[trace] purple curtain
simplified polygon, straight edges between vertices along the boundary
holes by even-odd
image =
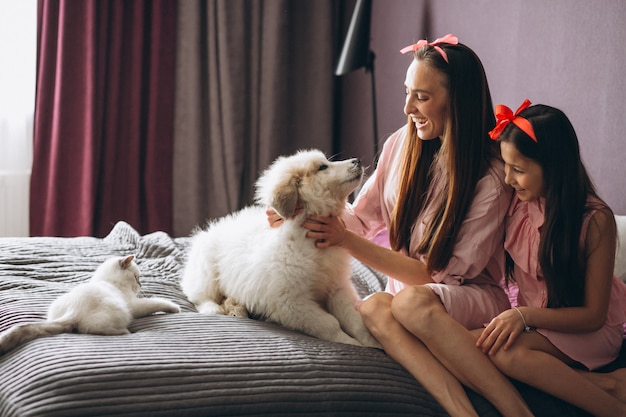
[[[141,233],[162,230],[169,233],[172,229],[172,175],[176,26],[176,0],[114,0],[104,1],[38,0],[38,51],[34,138],[34,152],[31,183],[30,229],[32,235],[65,236],[105,236],[117,220],[125,220]]]

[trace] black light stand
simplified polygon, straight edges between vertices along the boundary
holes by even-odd
[[[360,68],[365,68],[365,71],[371,73],[371,84],[374,138],[374,159],[376,160],[378,156],[378,135],[374,67],[375,54],[369,48],[370,40],[371,0],[357,0],[351,19],[347,35],[345,39],[340,57],[334,75],[341,76]]]

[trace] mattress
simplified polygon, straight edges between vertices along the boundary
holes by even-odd
[[[141,236],[128,224],[120,222],[102,239],[90,237],[65,238],[43,237],[0,239],[0,332],[20,323],[43,320],[51,301],[77,284],[88,279],[99,264],[111,256],[134,254],[142,274],[142,296],[157,296],[167,298],[181,306],[181,313],[155,315],[135,320],[130,327],[131,334],[120,336],[65,334],[33,340],[0,357],[0,417],[49,416],[294,416],[425,416],[442,417],[447,415],[431,396],[398,364],[380,350],[323,341],[267,322],[252,319],[199,314],[185,297],[178,284],[189,243],[189,238],[173,238],[161,232]],[[522,384],[516,384],[537,416],[587,416],[574,407]],[[384,276],[353,260],[353,281],[361,297],[383,289],[386,281]],[[470,398],[481,416],[500,416],[484,398],[468,390]]]

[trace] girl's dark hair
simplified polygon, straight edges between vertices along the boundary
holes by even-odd
[[[419,253],[427,254],[426,268],[431,272],[444,269],[450,260],[459,230],[473,199],[476,184],[490,166],[492,159],[499,156],[498,144],[489,139],[488,133],[495,125],[492,102],[484,69],[477,55],[465,45],[440,44],[447,54],[449,62],[444,61],[440,53],[431,46],[420,48],[414,53],[414,58],[440,71],[445,75],[449,97],[449,113],[442,140],[422,140],[418,138],[414,124],[409,116],[406,138],[403,151],[404,159],[401,166],[401,180],[397,201],[391,219],[389,230],[391,247],[396,250],[405,249],[409,252],[412,231],[418,217],[424,209],[427,200],[436,202],[437,209],[416,249]],[[443,172],[444,178],[434,178],[434,172]],[[434,170],[436,164],[443,165],[443,169]]]
[[[545,218],[540,238],[538,259],[547,287],[547,307],[565,307],[582,306],[584,302],[586,257],[582,250],[580,243],[581,230],[585,213],[592,208],[587,202],[589,196],[598,197],[594,186],[581,160],[578,140],[572,124],[563,112],[555,108],[544,105],[534,105],[519,113],[532,124],[538,142],[534,141],[513,123],[509,123],[500,136],[501,141],[510,143],[523,155],[538,163],[542,167],[545,196]],[[513,262],[507,253],[507,280],[513,280]]]

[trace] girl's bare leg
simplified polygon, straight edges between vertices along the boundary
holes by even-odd
[[[622,402],[626,403],[626,368],[621,368],[614,371],[606,373],[601,373],[578,370],[579,374],[580,374],[594,384]]]
[[[438,312],[433,315],[420,313],[425,305],[412,298],[410,305],[417,308],[404,314],[394,310],[392,303],[397,303],[399,294],[395,297],[385,293],[377,294],[363,303],[361,311],[367,326],[384,348],[387,354],[406,368],[411,373],[451,416],[478,416],[462,386],[461,382],[483,395],[505,416],[533,416],[517,391],[475,345],[475,338],[447,314],[435,295],[427,287],[422,288],[433,297],[433,304],[439,304],[435,308]],[[466,362],[478,359],[502,381],[485,376],[484,370],[479,364]],[[509,395],[502,396],[500,384],[508,384],[510,388]],[[458,351],[472,350],[472,354],[468,356]],[[427,344],[419,337],[429,335]],[[406,319],[406,323],[402,324],[396,315]],[[495,391],[489,393],[480,391],[484,388]],[[456,368],[464,368],[462,373]]]
[[[585,410],[597,417],[621,417],[626,416],[626,404],[610,394],[605,389],[601,388],[601,384],[607,384],[606,380],[600,382],[600,378],[590,375],[586,377],[580,372],[570,367],[566,362],[570,361],[544,337],[538,333],[532,332],[520,335],[513,346],[507,351],[500,350],[491,358],[498,368],[511,377],[552,395]]]

